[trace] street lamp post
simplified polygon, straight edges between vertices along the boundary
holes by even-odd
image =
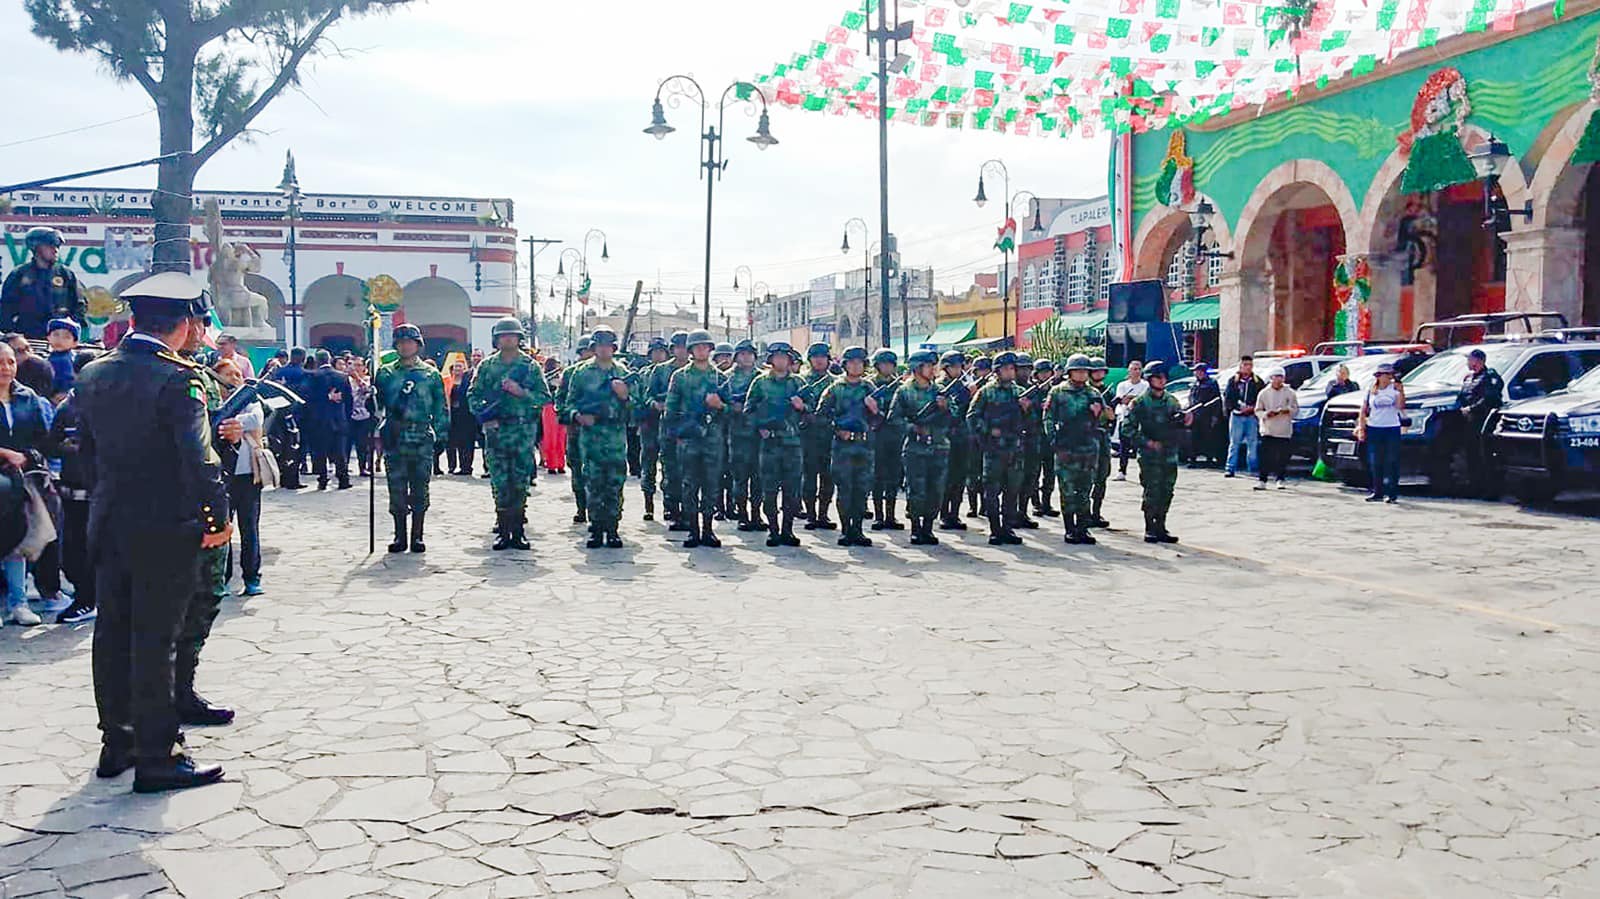
[[[770,285],[764,281],[757,281],[750,287],[751,298],[753,302],[753,295],[761,295],[765,299],[771,297],[772,293]],[[753,319],[747,309],[747,335],[750,340],[754,341],[753,326]]]
[[[1035,217],[1031,230],[1034,234],[1043,233],[1040,203],[1035,195],[1026,191],[1019,191],[1014,197],[1011,193],[1008,170],[1002,160],[992,159],[981,164],[977,193],[973,201],[981,209],[987,202],[984,180],[984,175],[992,169],[997,169],[1002,177],[1005,202],[1003,225],[1011,220],[1015,200],[1025,195],[1031,200]],[[1010,324],[1009,258],[1013,248],[1002,248],[1002,271],[1000,289],[1002,296],[1002,335],[1008,342],[1012,339]]]
[[[725,112],[731,94],[738,93],[737,100],[748,101],[752,95],[760,100],[761,110],[756,134],[746,139],[762,150],[779,143],[770,133],[767,101],[759,89],[749,82],[734,81],[725,88],[717,105],[717,122],[714,127],[707,124],[709,108],[708,98],[698,82],[690,75],[673,75],[659,83],[653,104],[651,124],[643,132],[660,140],[676,130],[665,121],[662,94],[667,89],[667,102],[675,108],[684,96],[698,99],[701,115],[701,138],[704,144],[699,165],[702,177],[706,182],[706,238],[705,242],[703,328],[710,329],[712,234],[714,183],[719,180],[726,166],[723,149]]]
[[[297,283],[297,224],[303,198],[296,174],[294,159],[290,150],[286,155],[286,163],[282,180],[278,188],[286,203],[286,218],[289,224],[286,252],[289,271],[290,297],[288,309],[293,311],[289,316],[291,346],[298,345],[298,328],[301,311],[299,305]]]
[[[584,254],[575,248],[568,248],[563,250],[558,259],[557,279],[561,279],[565,287],[565,298],[562,314],[563,321],[567,324],[568,336],[567,343],[569,347],[575,345],[574,327],[571,319],[573,294],[572,277],[579,272],[583,264]],[[571,275],[566,269],[569,259],[573,263]]]
[[[870,349],[870,340],[866,338],[867,323],[871,320],[870,302],[871,279],[871,245],[868,240],[871,233],[866,221],[859,217],[853,217],[844,224],[844,234],[840,249],[842,254],[848,254],[850,250],[849,236],[853,224],[859,226],[862,234],[864,257],[863,317],[862,321],[863,337],[863,345]]]

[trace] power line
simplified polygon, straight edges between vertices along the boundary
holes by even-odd
[[[64,136],[81,133],[91,130],[147,116],[155,112],[154,107],[134,114],[65,130],[22,139],[0,144],[0,149],[4,149]]]

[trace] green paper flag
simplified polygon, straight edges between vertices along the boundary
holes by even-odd
[[[1177,19],[1180,7],[1179,0],[1158,0],[1156,11],[1156,16],[1160,18],[1171,19]]]
[[[1151,38],[1149,45],[1150,49],[1153,53],[1160,54],[1166,52],[1170,44],[1171,36],[1165,33],[1159,33]]]
[[[1376,19],[1377,29],[1384,31],[1391,31],[1398,12],[1399,0],[1385,0],[1380,9]]]
[[[1376,61],[1375,55],[1371,54],[1364,54],[1359,56],[1352,69],[1352,74],[1357,76],[1369,74],[1375,69]]]
[[[1217,67],[1217,63],[1204,60],[1197,60],[1195,63],[1195,77],[1202,79],[1208,76]]]
[[[1057,24],[1055,28],[1055,43],[1059,45],[1070,45],[1074,42],[1075,36],[1075,30],[1067,25]]]
[[[1024,24],[1032,11],[1033,7],[1029,5],[1016,3],[1010,3],[1007,19],[1011,24]]]
[[[935,52],[946,53],[956,49],[955,42],[955,36],[947,33],[936,33],[934,35],[931,46]]]
[[[844,28],[851,30],[857,30],[862,28],[866,22],[865,18],[862,14],[855,12],[847,12],[844,16],[841,23]]]
[[[1109,18],[1106,22],[1106,26],[1105,33],[1108,38],[1119,39],[1127,37],[1131,31],[1131,20],[1119,18]]]
[[[981,89],[993,89],[993,83],[994,73],[987,70],[980,70],[974,73],[974,87]]]

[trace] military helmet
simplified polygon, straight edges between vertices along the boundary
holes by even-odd
[[[731,356],[735,352],[734,347],[730,342],[717,342],[714,346],[713,355],[726,355]]]
[[[1106,360],[1102,357],[1095,356],[1089,359],[1089,367],[1091,371],[1108,371],[1109,369]]]
[[[735,354],[744,352],[748,352],[754,355],[757,351],[755,344],[749,339],[743,339],[734,346],[733,351]]]
[[[990,357],[984,356],[980,356],[973,360],[973,368],[978,369],[987,370],[993,368],[993,361]]]
[[[670,337],[670,344],[674,347],[686,347],[688,339],[688,331],[674,331]]]
[[[1047,358],[1038,359],[1034,364],[1035,372],[1053,372],[1055,368],[1053,361]]]
[[[391,343],[396,346],[401,340],[414,340],[421,346],[424,342],[424,337],[419,327],[409,323],[403,323],[398,325],[393,329]]]
[[[1146,364],[1143,370],[1144,378],[1150,378],[1157,377],[1166,378],[1169,374],[1167,362],[1156,360]]]
[[[1070,372],[1074,370],[1083,370],[1087,371],[1093,369],[1093,362],[1086,354],[1076,353],[1069,357],[1064,366],[1066,371]]]
[[[617,333],[609,327],[601,326],[594,329],[591,335],[591,341],[592,345],[599,345],[604,344],[614,347],[618,345],[619,339]]]
[[[593,345],[593,340],[590,335],[586,334],[579,336],[576,342],[575,348],[577,352],[592,351]]]
[[[685,343],[688,348],[692,349],[697,346],[704,345],[715,347],[716,342],[708,330],[702,329],[696,329],[687,333]]]
[[[793,358],[797,356],[796,352],[789,343],[782,341],[775,341],[768,344],[766,348],[767,358],[769,361],[774,355],[785,354]],[[741,351],[748,341],[741,342]]]
[[[667,349],[668,345],[667,340],[659,336],[654,336],[649,339],[648,346],[648,350]]]
[[[872,354],[871,361],[874,366],[885,364],[898,364],[898,356],[892,349],[882,348]]]
[[[1030,355],[1026,352],[1014,352],[1015,364],[1021,367],[1033,367],[1034,361]]]
[[[808,348],[807,355],[808,358],[827,357],[831,355],[829,344],[818,342],[813,344]]]
[[[959,351],[952,350],[943,354],[940,360],[941,366],[961,366],[965,365],[966,361],[964,354]]]
[[[931,350],[919,350],[908,355],[908,364],[914,368],[923,365],[937,365],[939,360],[938,354]]]
[[[864,363],[868,361],[868,355],[866,349],[861,346],[852,346],[845,349],[841,357],[841,362],[856,360]]]
[[[512,334],[522,337],[527,336],[519,320],[514,317],[508,316],[500,319],[494,324],[491,330],[491,337],[497,341],[501,335]]]
[[[58,248],[63,245],[63,239],[59,231],[53,228],[44,226],[38,226],[27,231],[24,238],[25,246],[30,250],[37,246],[47,244]]]
[[[1018,354],[1009,350],[998,353],[993,359],[993,366],[997,369],[1007,365],[1011,365],[1015,366],[1019,364]]]

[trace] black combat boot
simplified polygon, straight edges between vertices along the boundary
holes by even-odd
[[[781,533],[782,545],[792,547],[797,547],[801,545],[800,541],[794,533],[793,528],[795,517],[795,513],[791,511],[785,510],[782,517]]]
[[[806,525],[807,530],[836,530],[839,526],[828,517],[828,509],[830,500],[818,500],[817,513]]]
[[[582,505],[579,505],[573,517],[573,523],[588,523],[588,516],[586,507]]]
[[[910,536],[909,545],[924,545],[925,541],[923,531],[922,519],[918,516],[911,516]]]
[[[502,551],[510,548],[510,542],[511,538],[508,514],[503,510],[496,510],[496,539],[491,548],[496,551]]]
[[[921,520],[921,524],[923,539],[923,545],[939,545],[940,541],[933,532],[933,516],[923,516]]]
[[[180,753],[160,760],[152,761],[141,760],[136,764],[133,791],[140,794],[156,793],[208,785],[221,781],[224,773],[222,767],[215,765],[198,765],[185,755]]]
[[[406,516],[404,513],[392,513],[395,530],[395,539],[386,549],[391,553],[402,553],[408,549],[408,536]]]
[[[174,707],[180,724],[192,726],[222,726],[232,723],[235,717],[233,710],[212,705],[194,691],[194,682],[197,660],[189,653],[180,653],[175,662],[174,675]]]
[[[863,529],[863,519],[858,518],[854,520],[853,526],[854,542],[854,546],[866,547],[870,547],[874,545],[874,541],[865,535]]]
[[[526,517],[524,511],[509,513],[511,520],[511,531],[510,548],[516,550],[531,550],[531,546],[527,540],[525,534]]]
[[[586,548],[593,549],[600,548],[604,546],[605,539],[603,529],[597,524],[591,523],[589,530],[589,536],[586,542]]]
[[[644,502],[644,506],[643,521],[654,521],[655,503],[654,494],[646,493],[643,498]]]
[[[990,511],[986,516],[988,520],[990,532],[989,544],[998,546],[1007,544],[1006,535],[1006,530],[1002,525],[1000,516],[995,511]]]
[[[766,529],[758,503],[748,500],[741,500],[737,505],[739,521],[738,530],[742,532],[758,532]]]
[[[1157,532],[1160,542],[1166,544],[1174,544],[1179,542],[1179,538],[1171,534],[1167,529],[1166,523],[1167,511],[1162,511],[1155,516],[1155,520],[1157,527]]]
[[[882,523],[884,529],[897,531],[905,530],[905,524],[897,519],[897,510],[898,500],[897,495],[891,494],[885,499],[884,506],[887,517]]]
[[[1095,528],[1107,529],[1110,528],[1110,522],[1101,515],[1101,510],[1104,498],[1093,500],[1093,507],[1088,519],[1088,526]]]
[[[722,548],[721,540],[715,536],[713,528],[713,523],[715,516],[702,516],[701,523],[700,546],[710,548]]]
[[[425,511],[413,511],[412,516],[409,550],[413,553],[426,553],[426,547],[423,539],[424,533]]]
[[[118,777],[136,764],[131,735],[120,735],[114,738],[110,736],[104,737],[95,773],[98,778],[107,779]]]
[[[1145,527],[1144,542],[1153,544],[1161,542],[1159,526],[1156,522],[1155,517],[1147,510],[1144,511]]]
[[[673,508],[672,520],[673,524],[669,527],[669,531],[678,532],[691,532],[695,530],[694,523],[697,515],[693,512],[686,509],[681,498]]]
[[[1097,540],[1088,532],[1091,525],[1090,517],[1084,513],[1078,513],[1076,517],[1078,538],[1081,545],[1093,545],[1097,544]]]
[[[1053,491],[1048,487],[1044,487],[1041,491],[1040,495],[1039,514],[1045,517],[1057,517],[1063,514],[1055,509],[1053,503]]]
[[[616,549],[622,548],[624,544],[617,531],[615,524],[606,530],[605,535],[605,544],[607,548]]]
[[[766,546],[771,547],[779,547],[785,545],[777,523],[775,520],[768,526],[768,536],[766,542]]]
[[[681,545],[688,549],[698,548],[701,544],[699,530],[699,516],[691,514],[686,511],[674,525],[681,525],[688,535]]]
[[[1071,512],[1063,516],[1064,530],[1064,543],[1071,545],[1077,545],[1081,542],[1078,536],[1077,516]]]
[[[870,528],[875,531],[879,531],[884,530],[887,526],[887,520],[884,514],[884,501],[882,497],[874,496],[872,502],[873,510],[871,516],[873,523]]]
[[[980,518],[978,502],[978,498],[977,491],[968,487],[967,494],[968,510],[966,516],[968,518]]]

